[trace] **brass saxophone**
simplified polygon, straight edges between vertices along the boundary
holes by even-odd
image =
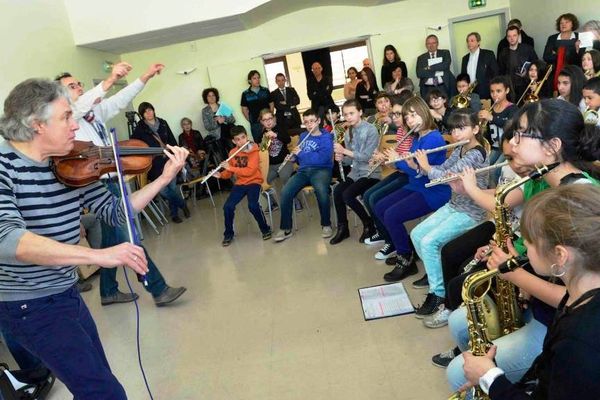
[[[480,356],[485,355],[492,346],[491,340],[495,339],[492,330],[498,325],[500,329],[500,336],[513,332],[522,326],[523,322],[515,285],[497,276],[498,274],[509,272],[525,264],[525,260],[521,257],[510,259],[497,270],[484,270],[469,275],[463,283],[462,292],[462,297],[467,309],[467,316],[469,340],[469,347],[473,355]],[[508,193],[532,179],[538,179],[560,164],[556,163],[549,166],[538,167],[526,177],[520,178],[499,187],[496,192],[494,218],[496,225],[496,230],[494,240],[499,247],[508,252],[506,241],[512,235],[507,206],[505,200]],[[497,307],[497,314],[490,312],[487,293],[492,289],[492,278],[496,278],[495,294]],[[471,390],[473,400],[486,400],[490,397],[483,392],[479,386],[475,386]],[[450,396],[448,400],[461,400],[466,398],[466,392],[456,392]],[[490,317],[494,315],[498,317]]]

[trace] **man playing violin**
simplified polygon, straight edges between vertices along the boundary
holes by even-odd
[[[80,189],[65,186],[58,181],[51,168],[50,157],[67,154],[72,148],[78,124],[74,119],[67,92],[57,83],[40,79],[30,79],[15,86],[4,103],[4,114],[0,119],[0,133],[5,140],[0,146],[0,328],[49,367],[77,399],[126,399],[125,391],[111,371],[92,317],[76,288],[77,277],[76,266],[82,264],[95,264],[107,269],[123,265],[140,274],[148,273],[147,259],[141,247],[128,243],[102,249],[90,249],[79,245],[80,210],[87,208],[108,224],[115,225],[126,223],[122,203],[98,181]],[[188,151],[181,148],[169,146],[165,154],[169,159],[160,178],[131,195],[132,208],[136,211],[143,209],[162,187],[172,180],[184,164]]]
[[[98,85],[84,93],[83,86],[80,81],[68,73],[63,73],[54,79],[67,89],[74,108],[74,118],[79,126],[76,135],[76,140],[90,141],[99,146],[110,146],[107,129],[105,123],[116,115],[129,104],[144,87],[146,83],[163,69],[164,65],[159,63],[151,64],[144,74],[114,95],[104,100],[104,96],[117,80],[126,77],[133,67],[125,61],[114,65],[110,76]],[[148,263],[148,269],[146,290],[151,293],[158,306],[166,305],[181,296],[186,291],[184,287],[173,288],[167,285],[162,275],[143,247]],[[118,283],[116,277],[117,269],[102,269],[100,275],[100,288],[101,304],[105,306],[109,304],[131,302],[139,297],[136,293],[124,293],[118,290]],[[102,221],[102,247],[109,247],[128,241],[127,231],[123,226],[114,227]],[[106,175],[100,178],[110,192],[115,194],[119,191],[117,183],[114,176]]]

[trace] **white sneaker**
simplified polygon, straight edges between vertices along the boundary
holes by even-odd
[[[426,327],[434,329],[442,327],[447,325],[449,316],[451,312],[450,310],[446,309],[443,304],[437,308],[439,309],[432,314],[427,316],[423,319],[423,323]]]
[[[381,244],[385,242],[384,240],[378,232],[372,236],[366,239],[365,238],[364,244],[369,245],[374,245]]]
[[[392,249],[392,245],[388,243],[386,243],[381,249],[378,253],[375,254],[375,258],[379,260],[385,260],[390,257],[396,255],[396,251]]]
[[[281,242],[289,238],[293,235],[293,231],[291,230],[289,231],[279,230],[277,234],[274,237],[274,241],[277,242]]]
[[[323,226],[322,228],[322,232],[321,236],[324,238],[328,238],[332,236],[333,236],[333,231],[331,226]]]

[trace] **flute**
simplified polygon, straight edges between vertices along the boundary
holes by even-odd
[[[416,126],[409,130],[409,132],[404,135],[396,145],[397,149],[402,143],[408,139],[413,132],[420,127],[420,124],[417,124]],[[367,178],[378,168],[383,164],[383,161],[378,161],[380,162],[375,163],[372,168],[368,171]]]
[[[332,128],[332,132],[334,135],[334,143],[338,143],[338,133],[337,133],[335,124],[333,120],[332,110],[330,108],[329,111],[329,117]],[[340,177],[341,181],[345,182],[346,181],[342,161],[339,161],[338,164]]]
[[[441,184],[445,184],[450,182],[455,181],[461,178],[461,174],[453,174],[451,175],[431,180],[429,183],[425,184],[426,188],[434,186]],[[508,165],[508,160],[498,164],[495,164],[477,169],[474,171],[476,175],[486,172],[494,170]]]
[[[212,170],[202,179],[200,183],[203,184],[217,172],[222,168],[220,164],[217,167]],[[248,141],[237,150],[228,158],[224,161],[228,162],[232,159],[247,146],[253,142]]]
[[[428,154],[441,151],[460,146],[468,144],[470,140],[462,140],[464,141],[457,142],[431,149],[425,150],[423,154]],[[385,165],[393,164],[400,161],[405,161],[405,160],[414,158],[416,156],[416,152],[410,153],[403,155],[398,158],[386,161]]]
[[[284,160],[277,169],[277,173],[280,173],[281,171],[285,166],[291,159],[295,154],[291,153],[289,153],[285,158]],[[309,131],[308,133],[302,141],[301,140],[297,147],[301,147],[304,142],[311,136],[311,134]]]

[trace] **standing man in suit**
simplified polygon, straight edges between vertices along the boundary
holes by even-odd
[[[317,112],[318,116],[321,121],[323,120],[326,112],[332,104],[335,104],[331,94],[333,90],[332,81],[330,77],[323,75],[323,68],[319,61],[315,61],[311,67],[312,76],[309,77],[307,81],[307,92],[308,96],[311,101],[311,109]]]
[[[277,122],[277,126],[286,130],[300,128],[301,122],[299,113],[296,107],[300,102],[299,96],[294,88],[285,86],[287,80],[283,73],[278,73],[275,78],[278,88],[271,92],[271,101],[274,105],[276,112],[275,116]]]
[[[473,92],[478,94],[481,99],[490,99],[489,81],[498,74],[498,67],[494,53],[490,50],[480,48],[481,37],[478,32],[473,32],[468,34],[466,40],[469,53],[462,57],[461,72],[469,75],[471,82],[477,81],[478,83]]]
[[[449,50],[438,49],[439,42],[437,36],[432,34],[426,37],[426,43],[427,52],[420,55],[417,59],[416,70],[416,74],[420,81],[420,90],[422,98],[426,97],[428,91],[435,88],[443,89],[450,98],[454,93],[455,78],[450,70],[451,60],[451,55]]]

